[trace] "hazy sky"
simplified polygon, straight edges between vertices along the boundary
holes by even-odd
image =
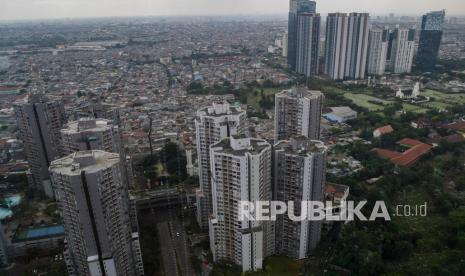
[[[0,20],[25,19],[63,18],[76,17],[124,16],[163,15],[203,15],[226,14],[248,14],[252,13],[269,14],[282,14],[287,13],[289,0],[0,0]],[[323,14],[338,11],[344,12],[357,11],[364,11],[377,14],[386,14],[391,12],[402,14],[418,15],[430,10],[446,9],[448,14],[465,14],[465,0],[321,0],[317,1],[317,11]]]

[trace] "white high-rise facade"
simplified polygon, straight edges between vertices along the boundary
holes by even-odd
[[[286,32],[283,34],[282,43],[282,55],[283,57],[287,57],[288,53],[288,32]]]
[[[392,42],[391,51],[390,70],[395,73],[410,73],[412,67],[414,55],[415,47],[415,29],[408,29],[396,28],[393,32],[393,38]]]
[[[346,56],[347,52],[348,20],[347,14],[341,13],[330,13],[327,18],[326,25],[325,52],[325,74],[329,76],[332,79],[336,80],[340,80],[344,79],[345,73],[345,68]]]
[[[288,139],[293,136],[298,135],[302,135],[311,139],[319,139],[320,135],[320,130],[322,107],[323,109],[324,95],[319,91],[312,91],[302,87],[295,87],[288,90],[285,90],[275,95],[275,142],[282,140]]]
[[[76,121],[68,122],[60,132],[61,133],[63,150],[64,155],[68,155],[74,152],[88,150],[101,150],[109,152],[120,153],[121,151],[121,141],[118,126],[113,125],[113,123],[106,119],[83,118]]]
[[[296,59],[296,72],[306,75],[306,76],[317,75],[319,71],[319,58],[320,36],[320,26],[321,18],[319,14],[315,13],[300,13],[297,17],[297,36]]]
[[[365,76],[368,49],[369,13],[350,13],[349,15],[342,13],[330,13],[327,18],[326,33],[325,66],[325,73],[332,79],[338,80],[349,79],[363,79]]]
[[[268,221],[258,221],[240,220],[239,213],[240,201],[252,202],[261,201],[268,201],[272,200],[271,177],[271,145],[264,140],[251,138],[237,137],[229,137],[211,146],[211,164],[213,199],[213,212],[209,227],[211,249],[215,261],[222,260],[232,261],[242,267],[242,271],[255,271],[263,268],[263,262],[266,257],[274,253],[275,246],[274,241],[274,232],[272,222]]]
[[[33,188],[43,192],[49,197],[53,197],[53,192],[51,188],[48,167],[52,161],[61,156],[62,152],[60,140],[60,130],[66,121],[64,106],[62,102],[47,99],[43,94],[32,94],[23,102],[18,102],[14,104],[14,109],[19,131],[19,138],[23,141],[25,153],[31,170],[33,183],[32,184]]]
[[[197,220],[200,226],[204,229],[208,229],[208,220],[209,216],[212,212],[212,205],[210,163],[210,146],[232,135],[241,135],[247,133],[247,117],[246,112],[237,107],[230,106],[228,103],[213,103],[212,106],[200,109],[197,113],[197,117],[195,121],[196,133],[196,143],[199,171],[200,191],[197,195]]]
[[[368,61],[367,70],[368,75],[382,75],[385,73],[387,56],[388,48],[388,38],[389,34],[387,29],[371,29],[369,33]]]
[[[311,140],[302,136],[298,136],[287,140],[278,142],[274,147],[274,189],[275,193],[274,200],[286,202],[291,201],[295,203],[293,212],[297,216],[301,215],[301,201],[322,201],[325,183],[326,155],[327,149],[321,141]],[[314,221],[304,220],[299,222],[291,221],[287,215],[279,215],[275,224],[276,240],[276,253],[280,254],[284,254],[294,259],[299,259],[306,258],[310,252],[316,248],[321,236],[321,221]]]
[[[140,247],[138,243],[138,234],[132,232],[129,214],[128,196],[124,181],[119,154],[100,151],[81,151],[51,162],[50,173],[59,209],[65,229],[65,258],[69,275],[112,276],[119,276],[144,275]]]

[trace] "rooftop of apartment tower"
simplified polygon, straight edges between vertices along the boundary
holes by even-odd
[[[304,87],[293,87],[293,88],[286,90],[284,90],[276,95],[277,97],[281,97],[302,98],[307,98],[312,99],[320,97],[323,95],[321,91],[311,90],[308,89]]]
[[[202,109],[198,110],[198,115],[215,117],[216,116],[233,115],[237,115],[246,112],[237,106],[231,106],[229,103],[225,102],[218,102],[220,103],[215,103],[214,102],[212,106],[202,108]]]
[[[76,152],[72,154],[62,158],[56,160],[51,163],[50,167],[50,171],[57,173],[69,175],[79,175],[82,171],[91,172],[95,172],[109,167],[119,162],[120,160],[118,154],[97,150],[90,151],[84,151]]]
[[[280,141],[273,146],[277,150],[283,150],[287,153],[297,154],[303,156],[313,153],[323,153],[327,151],[327,148],[322,141],[312,140],[304,136],[296,136],[288,140]]]
[[[246,137],[245,135],[234,135],[229,138],[226,138],[215,144],[210,147],[213,148],[217,148],[216,152],[220,152],[234,155],[241,156],[245,155],[245,153],[258,154],[262,152],[265,149],[270,147],[270,144],[266,140],[255,138]]]
[[[83,131],[103,131],[110,128],[111,126],[110,121],[105,119],[83,118],[82,118],[77,121],[72,121],[65,125],[64,129],[62,129],[62,132],[67,133],[75,133]]]

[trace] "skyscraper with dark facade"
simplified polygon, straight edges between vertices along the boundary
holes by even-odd
[[[292,70],[296,70],[297,62],[297,56],[298,34],[298,18],[299,14],[308,13],[316,13],[316,2],[307,0],[291,0],[290,3],[289,15],[288,28],[288,53],[287,55],[289,68]],[[318,37],[319,35],[319,29],[318,31]]]
[[[440,11],[434,11],[423,15],[417,58],[416,59],[416,65],[417,69],[424,71],[432,71],[436,64],[439,52],[442,36],[443,30],[443,26],[445,15],[445,11],[444,10]]]
[[[42,93],[29,94],[25,101],[14,103],[14,109],[19,131],[19,137],[23,142],[26,155],[32,175],[32,179],[33,183],[30,183],[33,189],[44,192],[49,197],[53,197],[53,192],[51,188],[50,179],[48,168],[52,161],[61,156],[62,152],[60,137],[60,130],[66,121],[66,117],[63,102],[49,99]]]

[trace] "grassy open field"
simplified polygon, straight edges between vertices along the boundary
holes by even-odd
[[[434,98],[434,102],[438,102],[446,104],[465,104],[465,93],[443,93],[438,91],[430,90],[426,90],[421,92],[422,95],[427,96]]]
[[[292,276],[299,275],[301,270],[305,264],[304,260],[295,261],[285,256],[279,255],[275,255],[269,257],[265,259],[264,266],[264,271],[247,274],[253,276]]]
[[[423,107],[411,104],[405,103],[403,103],[403,109],[406,111],[416,113],[425,113],[429,110],[428,109]]]
[[[393,103],[392,101],[383,100],[375,97],[363,94],[345,93],[344,96],[348,99],[352,100],[353,103],[361,107],[367,108],[368,110],[373,111],[379,111],[383,110],[386,106]],[[380,104],[378,104],[374,102],[378,102]]]

